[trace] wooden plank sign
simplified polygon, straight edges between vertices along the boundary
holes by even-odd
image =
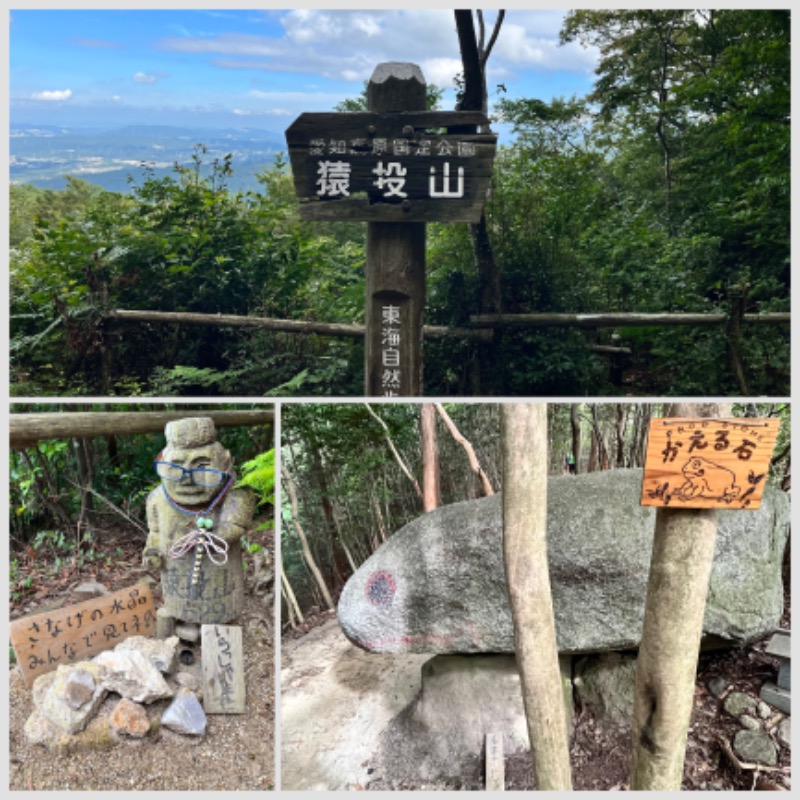
[[[503,734],[499,732],[491,732],[486,734],[485,743],[485,791],[505,791],[505,785]]]
[[[148,584],[140,583],[126,589],[67,607],[20,618],[10,623],[10,639],[27,687],[31,686],[37,676],[55,669],[60,665],[79,662],[102,651],[112,648],[130,635],[152,635],[156,629],[156,614],[152,592]]]
[[[752,419],[661,418],[652,420],[650,425],[642,491],[641,505],[683,508],[721,508],[758,509],[762,498],[773,450],[780,426],[779,419]]]
[[[203,705],[206,713],[221,713],[226,714],[245,713],[245,685],[241,627],[217,624],[201,625],[201,642],[203,681]]]
[[[301,216],[306,219],[347,220],[382,222],[479,221],[490,185],[497,138],[495,134],[458,133],[450,131],[488,124],[488,118],[481,112],[408,111],[389,113],[364,112],[346,113],[304,113],[285,131],[296,192],[301,201]]]

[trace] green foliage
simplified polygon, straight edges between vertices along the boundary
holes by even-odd
[[[506,313],[725,312],[734,288],[747,285],[747,312],[789,310],[790,242],[790,31],[788,10],[582,10],[568,12],[561,39],[600,48],[596,81],[590,96],[553,99],[506,97],[497,104],[496,115],[514,129],[515,140],[498,153],[487,217],[488,233],[501,282],[502,308]],[[258,330],[110,322],[102,314],[112,308],[235,314],[350,323],[364,320],[365,225],[357,223],[308,223],[300,220],[291,177],[282,155],[259,176],[259,193],[233,193],[226,187],[234,164],[229,156],[206,167],[204,147],[197,146],[191,164],[162,179],[145,170],[128,197],[105,192],[73,179],[63,193],[11,186],[11,393],[21,395],[357,395],[363,392],[363,344],[359,341]],[[424,386],[427,395],[596,394],[643,393],[716,395],[739,391],[730,371],[724,330],[640,328],[620,331],[498,330],[490,342],[455,340],[425,342]],[[426,323],[453,326],[483,312],[483,287],[467,226],[428,225]],[[758,394],[789,394],[789,349],[786,328],[745,325],[743,351],[748,382]],[[634,349],[627,363],[594,354],[590,347],[613,344]],[[364,93],[336,110],[363,110]],[[430,105],[442,97],[435,87],[428,87]]]
[[[242,474],[237,484],[237,488],[243,486],[249,487],[257,494],[259,506],[266,504],[274,505],[275,501],[274,491],[275,485],[275,451],[272,449],[266,452],[261,453],[241,465]]]

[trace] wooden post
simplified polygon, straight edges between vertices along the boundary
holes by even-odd
[[[633,751],[630,790],[680,791],[683,773],[687,736],[693,704],[698,656],[702,634],[703,620],[716,540],[716,509],[697,509],[659,508],[656,516],[653,547],[645,605],[642,638],[636,665],[633,720]],[[676,404],[666,409],[664,416],[708,418],[730,415],[729,408],[712,403],[700,404]]]
[[[503,735],[501,732],[491,732],[486,734],[485,743],[485,787],[486,791],[505,791],[505,785]]]
[[[366,280],[365,395],[370,396],[420,396],[422,387],[422,325],[425,300],[425,223],[369,222],[367,231]],[[366,90],[369,111],[381,113],[424,110],[426,106],[426,85],[421,70],[413,64],[391,62],[377,65]],[[403,203],[410,210],[411,200]]]
[[[245,712],[245,685],[242,643],[242,629],[238,626],[213,624],[201,626],[201,641],[203,684],[203,702],[206,713],[235,714]]]
[[[737,286],[730,289],[729,294],[729,314],[726,324],[729,357],[732,370],[736,379],[739,390],[745,397],[750,394],[747,384],[744,371],[744,363],[742,351],[742,326],[747,299],[748,287]]]

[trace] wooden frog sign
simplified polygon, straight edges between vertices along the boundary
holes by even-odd
[[[157,636],[172,636],[176,623],[210,624],[231,622],[241,613],[244,600],[244,581],[240,539],[251,526],[256,500],[249,490],[232,489],[236,479],[230,453],[217,440],[212,418],[187,418],[169,423],[165,427],[166,447],[153,463],[162,484],[150,493],[147,502],[147,517],[149,534],[143,556],[144,566],[160,568],[164,605],[158,612]]]

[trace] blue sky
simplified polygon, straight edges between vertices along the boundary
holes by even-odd
[[[330,111],[340,100],[357,95],[379,61],[411,61],[420,65],[428,81],[448,90],[442,107],[453,108],[453,77],[461,67],[452,10],[231,10],[12,10],[10,25],[10,123],[114,128],[134,124],[176,124],[194,127],[248,127],[281,133],[301,111]],[[587,93],[591,87],[596,54],[574,45],[558,47],[558,35],[564,10],[509,10],[491,60],[488,79],[491,94],[502,82],[509,97],[537,97],[541,99]],[[486,11],[491,26],[496,12]]]

